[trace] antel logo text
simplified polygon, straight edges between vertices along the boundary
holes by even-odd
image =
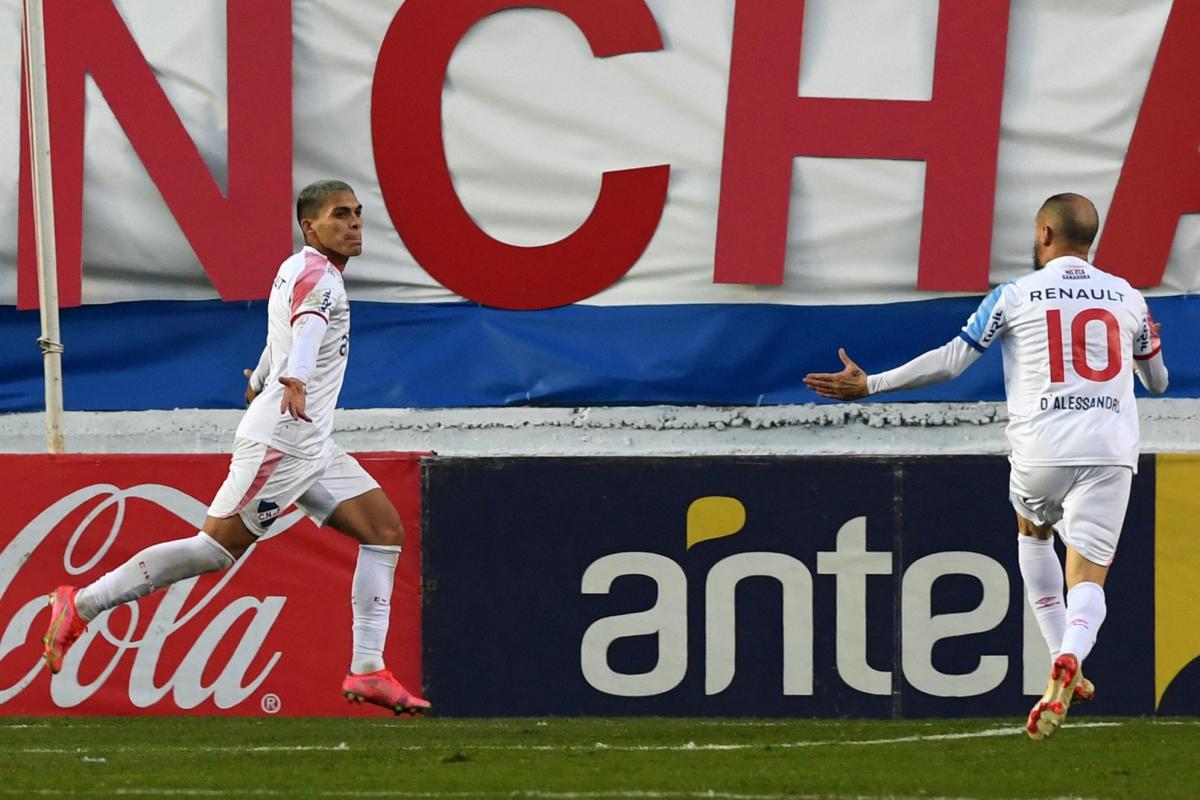
[[[1003,565],[985,554],[967,551],[948,551],[928,555],[910,564],[901,577],[901,661],[904,678],[917,690],[938,697],[968,697],[987,693],[1001,684],[1011,667],[1008,654],[980,652],[975,669],[954,675],[937,670],[933,662],[933,647],[943,640],[992,630],[1004,620],[1010,605],[1010,579]],[[583,633],[580,649],[580,668],[588,684],[604,694],[623,697],[649,697],[671,691],[683,681],[688,670],[688,578],[679,563],[657,552],[623,552],[602,556],[587,567],[580,582],[582,594],[608,594],[616,578],[632,574],[651,578],[657,586],[657,601],[647,610],[597,619]],[[813,695],[813,573],[799,558],[780,552],[743,552],[721,559],[706,576],[704,662],[706,695],[718,695],[730,686],[735,676],[736,590],[741,579],[762,576],[773,578],[782,585],[783,619],[783,696]],[[838,531],[836,550],[816,553],[816,572],[836,580],[836,665],[838,676],[850,688],[872,696],[892,693],[892,672],[874,668],[867,663],[867,576],[892,574],[892,553],[866,550],[866,518],[859,516],[844,523]],[[968,575],[978,580],[983,593],[975,609],[938,614],[931,612],[932,585],[944,575]],[[1040,694],[1049,659],[1027,604],[1024,613],[1022,685],[1025,694]],[[607,651],[617,639],[656,636],[658,654],[654,668],[638,673],[617,672],[610,664]]]

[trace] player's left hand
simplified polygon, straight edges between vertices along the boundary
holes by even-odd
[[[810,373],[803,378],[805,385],[823,397],[844,400],[851,400],[863,397],[868,394],[866,373],[854,362],[849,357],[843,349],[839,347],[838,354],[844,365],[844,369],[837,373]]]
[[[253,371],[249,369],[243,369],[243,373],[247,381],[247,386],[245,392],[245,400],[248,407],[250,405],[258,394],[253,388],[250,380],[253,374]]]
[[[306,398],[306,390],[303,382],[293,377],[281,376],[278,380],[285,388],[280,408],[281,413],[286,412],[290,414],[293,420],[313,421],[305,414]]]

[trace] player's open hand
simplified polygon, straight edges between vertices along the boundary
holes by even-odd
[[[1146,319],[1150,332],[1152,342],[1157,346],[1161,341],[1161,331],[1162,325],[1153,319],[1148,309],[1147,308]]]
[[[854,362],[849,358],[844,349],[839,348],[838,353],[844,365],[844,369],[837,373],[810,373],[803,378],[805,385],[823,397],[844,400],[851,400],[863,397],[868,394],[866,373]]]
[[[289,413],[293,420],[302,420],[312,422],[305,412],[306,400],[306,392],[304,383],[294,377],[279,377],[279,382],[285,386],[284,394],[279,411]]]
[[[253,374],[253,371],[249,369],[243,369],[243,374],[247,380],[247,386],[245,392],[245,398],[247,406],[250,405],[258,394],[253,388],[250,380]]]

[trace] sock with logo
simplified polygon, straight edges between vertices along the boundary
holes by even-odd
[[[401,546],[360,545],[358,558],[352,586],[353,634],[353,654],[350,671],[358,675],[384,669],[383,651],[390,619],[390,600],[392,593],[395,569],[401,552]]]
[[[1079,582],[1067,592],[1066,632],[1063,637],[1061,652],[1074,654],[1081,665],[1090,652],[1096,640],[1100,628],[1106,616],[1106,601],[1103,587],[1093,582]]]
[[[104,575],[78,592],[75,598],[76,609],[84,620],[89,621],[102,612],[184,579],[231,566],[235,560],[225,548],[204,532],[198,532],[195,536],[161,543],[142,550],[120,566]]]
[[[1054,549],[1053,538],[1042,540],[1030,535],[1018,535],[1018,560],[1027,598],[1046,643],[1052,659],[1059,654],[1066,625],[1066,613],[1063,596],[1064,580],[1062,566]]]

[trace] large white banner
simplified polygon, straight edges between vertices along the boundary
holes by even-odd
[[[645,0],[663,41],[661,48],[597,58],[576,20],[547,8],[513,8],[482,16],[453,48],[440,102],[445,158],[460,202],[483,232],[502,242],[529,247],[553,243],[580,229],[596,204],[603,172],[669,164],[666,203],[651,239],[624,276],[585,301],[601,305],[757,302],[814,305],[891,302],[941,296],[917,286],[927,174],[925,160],[800,156],[793,161],[782,284],[717,283],[714,278],[737,5],[734,0]],[[1172,6],[1171,0],[1112,0],[1096,3],[1014,0],[1009,8],[991,229],[989,282],[995,283],[1028,270],[1034,212],[1045,197],[1064,190],[1084,193],[1107,218]],[[390,218],[376,170],[377,152],[389,144],[373,139],[371,109],[378,59],[401,2],[292,2],[292,190],[316,178],[341,177],[353,184],[366,209],[366,250],[347,274],[355,299],[407,302],[457,299],[410,252]],[[85,89],[82,304],[148,299],[193,300],[219,297],[212,281],[105,99],[115,88],[88,77]],[[959,0],[806,0],[796,88],[798,96],[922,101],[932,99],[939,19]],[[221,0],[111,0],[219,187],[228,179],[226,3]],[[0,304],[17,302],[21,2],[2,0],[0,9],[0,212]],[[1174,295],[1200,291],[1200,219],[1182,216],[1160,284],[1147,293]],[[203,234],[234,254],[260,234],[260,220],[244,217]],[[411,185],[391,188],[418,197],[428,187]],[[979,193],[964,175],[963,196]]]

